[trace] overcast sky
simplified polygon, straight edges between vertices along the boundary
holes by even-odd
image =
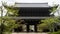
[[[55,2],[60,2],[60,0],[13,0],[20,3],[41,3],[50,2],[54,1]]]
[[[52,3],[56,4],[60,4],[60,0],[2,0],[5,1],[12,4],[15,2],[20,3],[48,3],[48,5],[52,5]],[[0,0],[0,1],[1,1],[1,0]]]
[[[20,2],[23,3],[21,2],[26,3],[37,3],[48,2],[48,0],[16,0],[16,2]]]
[[[13,2],[24,3],[43,3],[48,2],[57,1],[55,2],[59,1],[60,1],[60,0],[3,0],[4,1]],[[0,0],[0,1],[1,1],[1,0]]]

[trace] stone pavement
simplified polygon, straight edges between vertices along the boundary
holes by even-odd
[[[14,34],[48,34],[46,33],[11,33]]]

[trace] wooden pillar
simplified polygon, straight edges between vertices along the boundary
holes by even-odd
[[[27,23],[27,28],[26,29],[28,33],[29,31],[29,25]]]
[[[35,28],[34,26],[35,29],[35,32],[37,32],[37,24],[35,24]]]

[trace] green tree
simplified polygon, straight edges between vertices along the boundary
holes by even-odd
[[[49,18],[44,18],[46,19],[41,20],[42,24],[39,24],[40,29],[45,29],[45,28],[50,30],[50,32],[53,31],[54,33],[55,24],[60,22],[60,21],[59,17],[50,16]],[[52,14],[54,14],[57,8],[57,6],[52,7],[49,11],[54,13]]]
[[[18,22],[17,24],[15,19],[12,19],[12,17],[17,17],[18,15],[18,9],[13,7],[9,7],[4,5],[2,6],[6,7],[4,8],[8,10],[6,16],[3,16],[3,10],[1,6],[0,8],[1,12],[0,21],[0,34],[11,34],[13,28],[17,28],[19,26]]]
[[[40,21],[44,23],[41,23],[47,26],[44,27],[47,27],[49,30],[54,32],[55,24],[59,23],[60,21],[58,17],[52,17],[48,18],[44,19],[46,20],[42,20]],[[42,25],[42,26],[43,26],[44,25]]]

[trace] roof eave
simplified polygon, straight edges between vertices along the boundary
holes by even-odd
[[[17,4],[13,7],[51,7],[47,4],[49,3],[15,3]]]

